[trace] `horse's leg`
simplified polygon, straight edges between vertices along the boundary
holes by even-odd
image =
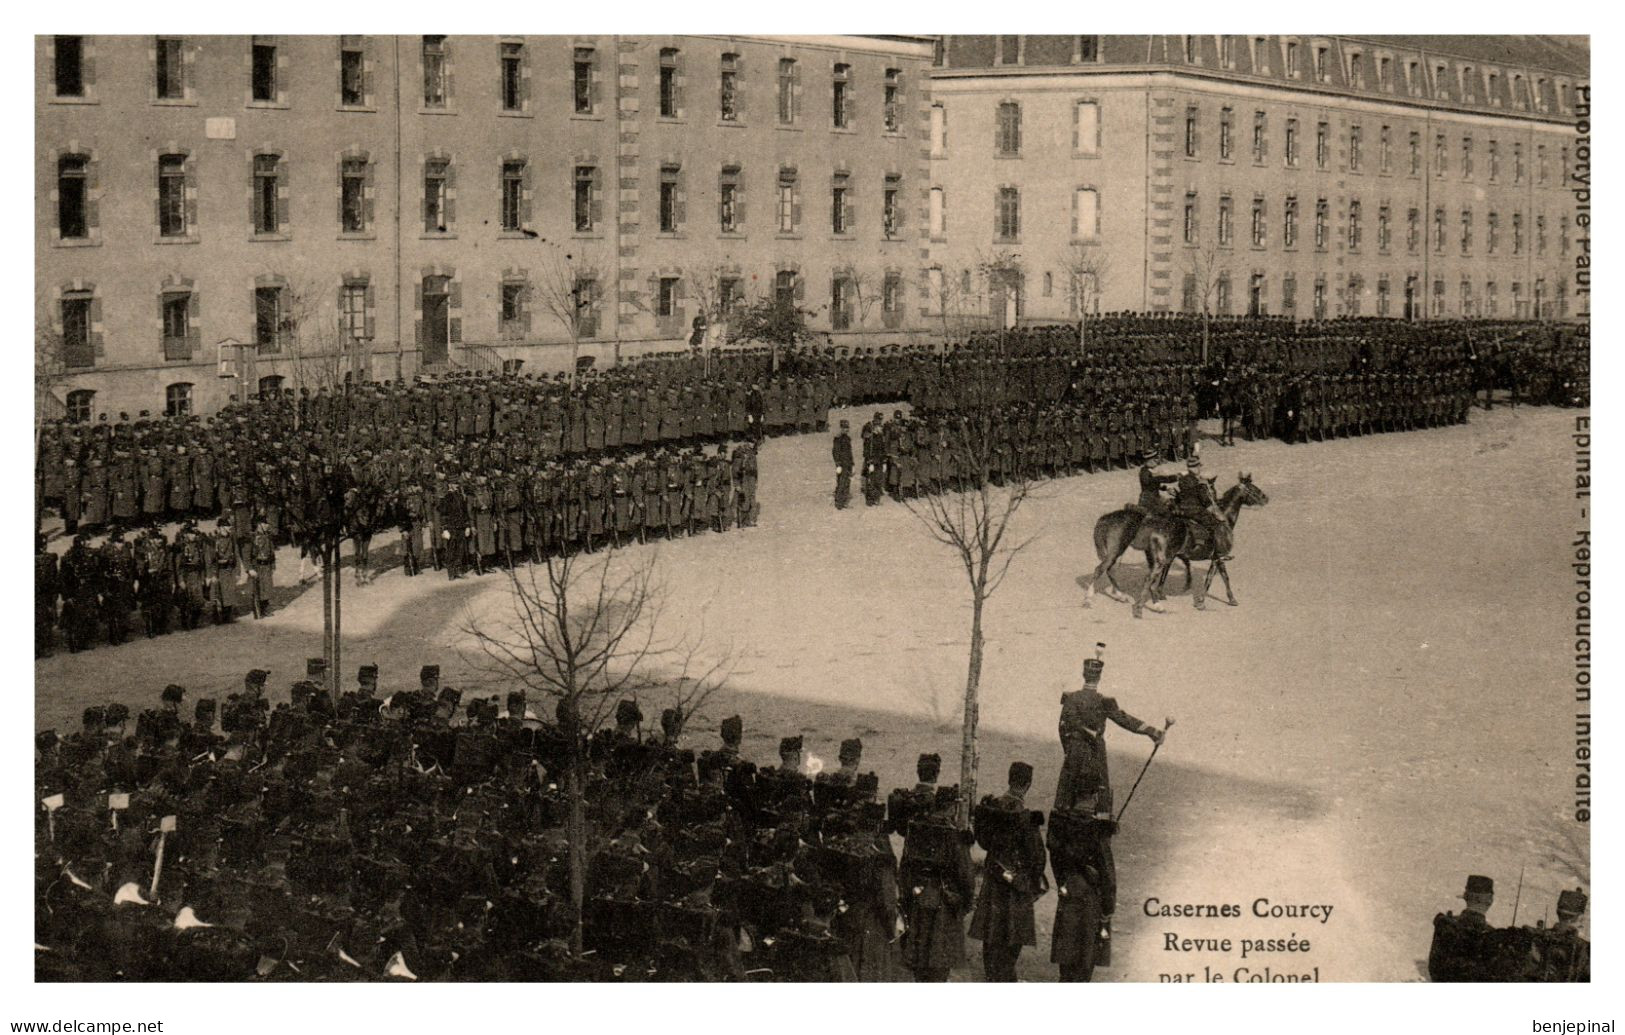
[[[1227,603],[1231,606],[1237,606],[1238,602],[1232,590],[1227,567],[1221,559],[1214,562],[1218,569],[1218,572],[1223,582],[1227,596]],[[1211,569],[1208,577],[1211,582]]]
[[[1127,537],[1119,535],[1114,543],[1111,530],[1101,530],[1097,528],[1095,540],[1099,561],[1086,587],[1085,594],[1084,607],[1090,607],[1100,579],[1104,575],[1113,587],[1107,592],[1112,598],[1120,601],[1125,599],[1116,583],[1113,571],[1115,565],[1126,547]]]
[[[1173,559],[1172,551],[1162,544],[1149,544],[1146,550],[1147,576],[1137,599],[1138,603],[1157,613],[1165,613],[1160,601],[1165,598],[1160,587],[1166,576]]]

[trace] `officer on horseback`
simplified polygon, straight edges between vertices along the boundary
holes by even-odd
[[[1204,538],[1209,542],[1217,541],[1216,532],[1223,519],[1219,516],[1211,483],[1203,476],[1201,461],[1199,455],[1193,455],[1186,461],[1187,471],[1178,477],[1174,493],[1173,509],[1176,516],[1185,521],[1199,542]]]
[[[1140,490],[1137,506],[1148,514],[1156,513],[1165,509],[1167,501],[1163,495],[1163,486],[1177,484],[1181,478],[1177,475],[1158,475],[1154,469],[1162,460],[1156,449],[1151,449],[1142,454],[1142,462],[1138,473]]]

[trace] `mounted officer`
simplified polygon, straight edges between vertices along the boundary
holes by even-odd
[[[1215,541],[1217,530],[1223,519],[1218,515],[1212,485],[1203,475],[1200,457],[1193,454],[1186,462],[1187,471],[1179,476],[1174,492],[1173,513],[1186,523],[1192,538],[1190,545],[1193,550],[1199,543]]]

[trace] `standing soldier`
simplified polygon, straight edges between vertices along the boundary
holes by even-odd
[[[910,793],[916,803],[907,822],[899,825],[905,838],[899,878],[899,892],[906,928],[902,944],[903,962],[920,982],[946,982],[951,969],[965,965],[964,918],[974,901],[975,885],[968,847],[954,821],[959,799],[953,789],[936,787],[941,761],[939,754],[921,754],[917,761],[918,785]]]
[[[93,636],[99,603],[98,595],[100,579],[98,559],[94,551],[88,547],[88,533],[80,532],[62,559],[60,565],[60,584],[64,604],[62,617],[65,636],[70,652],[77,652],[88,647]]]
[[[122,529],[115,527],[101,550],[100,566],[102,573],[102,612],[107,630],[108,644],[123,644],[127,635],[129,615],[134,606],[135,576],[135,562],[130,546],[125,542]]]
[[[475,475],[474,488],[470,500],[474,537],[473,558],[476,574],[484,575],[486,559],[496,553],[495,498],[486,474]]]
[[[441,542],[444,555],[443,562],[450,581],[462,576],[470,522],[468,505],[460,482],[455,479],[448,479],[444,486],[438,509],[441,526]]]
[[[500,478],[496,490],[500,505],[500,545],[507,567],[514,568],[516,557],[522,558],[524,554],[524,497],[522,483],[523,475],[517,470]]]
[[[44,535],[36,534],[35,595],[36,657],[44,657],[53,654],[58,610],[58,599],[60,591],[58,562],[55,554],[48,549]]]
[[[832,450],[832,457],[836,470],[836,486],[834,492],[834,505],[837,510],[846,509],[850,502],[851,477],[853,462],[853,453],[848,419],[839,421],[839,430],[833,441]]]
[[[179,609],[182,626],[189,630],[197,627],[206,599],[206,572],[209,543],[198,529],[194,520],[189,518],[178,532],[173,547]]]
[[[755,527],[759,513],[759,506],[756,499],[758,476],[756,445],[746,442],[739,447],[734,456],[734,468],[736,476],[736,505],[739,528]]]
[[[270,612],[276,560],[275,543],[266,520],[261,516],[254,523],[254,530],[248,547],[249,585],[254,617],[258,619],[268,616]]]
[[[240,597],[239,576],[239,557],[237,551],[237,543],[229,518],[222,515],[209,542],[209,598],[216,609],[216,622],[226,624],[235,620],[234,610]]]
[[[427,543],[427,522],[423,488],[415,478],[409,478],[402,488],[400,504],[400,525],[403,547],[403,568],[406,576],[415,576],[421,572],[424,558],[430,555],[430,548]]]
[[[154,521],[148,525],[136,542],[138,589],[138,598],[146,635],[151,638],[168,632],[170,610],[174,589],[174,571],[170,545]]]
[[[1018,761],[1010,765],[1008,790],[1001,796],[985,798],[975,812],[976,840],[987,852],[982,883],[970,927],[970,936],[983,942],[984,978],[991,982],[1015,982],[1017,960],[1023,947],[1036,945],[1035,900],[1048,891],[1044,844],[1037,827],[1043,816],[1026,811],[1024,798],[1031,785],[1033,769],[1029,764]]]

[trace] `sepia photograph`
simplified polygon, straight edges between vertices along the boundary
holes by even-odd
[[[33,969],[21,983],[1000,983],[1279,984],[1590,983],[1592,804],[1591,37],[1582,35],[33,35],[34,357]]]

